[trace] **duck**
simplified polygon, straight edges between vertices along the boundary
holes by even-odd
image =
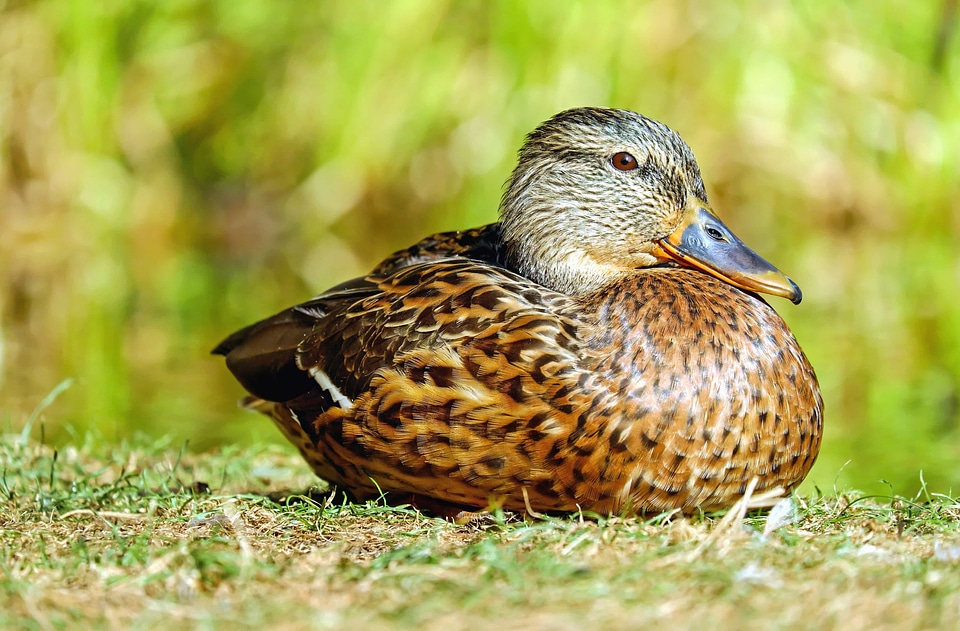
[[[629,110],[589,107],[562,111],[527,135],[500,202],[500,221],[479,228],[433,235],[387,257],[370,272],[230,335],[214,349],[248,393],[241,405],[269,416],[319,476],[356,501],[409,502],[444,515],[499,509],[529,513],[651,514],[724,510],[752,492],[789,493],[798,487],[814,464],[821,445],[823,404],[815,372],[788,326],[760,293],[800,303],[799,286],[744,243],[718,217],[709,204],[697,161],[679,134],[663,124]]]

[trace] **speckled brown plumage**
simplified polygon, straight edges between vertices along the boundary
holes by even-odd
[[[271,416],[319,475],[361,500],[385,493],[403,500],[412,495],[463,508],[498,506],[515,510],[619,512],[712,509],[731,506],[755,477],[757,490],[795,487],[806,475],[819,452],[823,408],[814,372],[785,324],[767,302],[740,287],[800,299],[795,285],[740,243],[710,212],[693,156],[674,131],[631,112],[590,108],[561,113],[528,137],[501,207],[503,222],[469,231],[433,236],[384,260],[370,276],[346,282],[309,301],[231,335],[215,350],[250,393],[247,405]],[[627,151],[635,161],[624,172],[610,162]]]

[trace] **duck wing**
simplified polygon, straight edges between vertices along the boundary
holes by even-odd
[[[364,278],[357,278],[334,287],[306,303],[293,307],[234,332],[215,347],[211,353],[225,356],[228,368],[248,392],[261,399],[278,402],[290,400],[316,388],[317,384],[297,363],[297,353],[301,344],[315,327],[319,314],[334,313],[355,302],[377,294],[377,285]]]
[[[455,258],[405,266],[392,274],[353,279],[310,300],[243,329],[226,338],[212,352],[226,356],[227,367],[252,395],[268,401],[308,400],[321,411],[334,404],[346,408],[370,389],[373,378],[387,373],[416,374],[419,381],[436,384],[454,379],[467,390],[472,379],[483,379],[488,386],[520,398],[525,383],[544,378],[539,372],[558,361],[569,367],[577,362],[580,345],[577,320],[557,314],[575,309],[574,301],[506,270],[474,261]],[[433,358],[458,356],[459,373],[455,376],[436,366],[428,376]]]
[[[243,386],[255,396],[270,401],[286,401],[302,394],[314,386],[314,380],[296,365],[296,351],[317,321],[359,300],[379,293],[378,284],[371,279],[378,277],[386,277],[403,268],[451,258],[460,258],[498,265],[502,258],[502,247],[499,222],[473,229],[440,233],[426,237],[410,247],[396,252],[379,263],[367,278],[354,279],[334,287],[306,303],[294,307],[237,331],[220,343],[212,352],[227,357],[227,365]]]

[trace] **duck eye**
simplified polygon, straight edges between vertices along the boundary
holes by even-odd
[[[621,152],[614,155],[611,159],[612,165],[619,170],[624,171],[629,171],[638,168],[638,163],[635,157],[629,153]]]

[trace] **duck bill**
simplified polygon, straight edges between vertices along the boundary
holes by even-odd
[[[698,269],[743,290],[783,297],[798,305],[802,298],[801,290],[792,280],[747,246],[711,212],[698,204],[688,212],[682,224],[671,234],[658,242],[663,257],[687,267]]]

